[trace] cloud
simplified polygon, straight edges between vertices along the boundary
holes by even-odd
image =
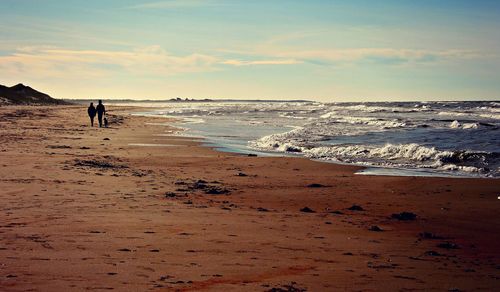
[[[205,0],[171,0],[169,1],[160,1],[144,3],[126,7],[126,8],[131,9],[163,9],[184,8],[190,8],[208,6],[215,6],[219,4],[219,3],[215,1]]]
[[[222,64],[228,65],[239,66],[262,65],[289,65],[302,63],[302,62],[292,59],[287,59],[279,60],[281,59],[271,60],[260,60],[250,61],[231,59],[232,60],[227,60],[222,62]]]
[[[294,59],[285,59],[281,58],[249,61],[233,59],[229,60],[210,55],[195,53],[183,56],[173,55],[158,46],[151,46],[138,48],[126,51],[86,50],[73,50],[50,46],[20,47],[11,54],[0,56],[0,77],[5,77],[25,79],[30,76],[37,78],[59,78],[63,79],[74,78],[90,79],[110,76],[125,75],[132,77],[144,77],[159,78],[167,76],[190,73],[207,72],[221,69],[221,65],[239,66],[278,65],[287,65],[301,63]]]
[[[277,57],[292,58],[306,62],[315,63],[346,63],[367,62],[390,65],[406,63],[434,63],[436,62],[457,59],[471,59],[482,57],[478,52],[466,50],[451,50],[435,51],[425,50],[403,49],[381,48],[356,48],[352,49],[343,49],[321,50],[273,52],[267,53]]]
[[[7,80],[45,80],[49,79],[66,80],[104,80],[109,77],[118,80],[133,80],[137,78],[160,79],[167,76],[224,70],[246,66],[284,66],[307,63],[323,66],[343,64],[366,64],[366,62],[387,66],[403,64],[432,64],[449,60],[480,58],[484,56],[476,52],[460,50],[432,51],[422,50],[371,48],[334,50],[284,51],[268,51],[240,52],[241,58],[226,58],[228,54],[235,56],[236,52],[211,55],[196,53],[185,55],[174,55],[157,46],[142,47],[128,50],[76,50],[46,46],[20,47],[12,53],[0,56],[0,78]]]
[[[406,49],[382,48],[358,48],[336,49],[306,50],[298,50],[290,48],[262,46],[262,47],[257,46],[252,50],[237,50],[221,49],[220,52],[229,54],[255,58],[260,58],[276,60],[287,60],[294,63],[307,63],[319,65],[338,65],[368,63],[381,65],[418,64],[434,64],[439,62],[476,59],[483,58],[492,56],[477,51],[469,50],[428,50]],[[253,62],[236,61],[230,60],[233,65],[251,65]]]
[[[192,54],[184,56],[177,56],[170,54],[158,46],[143,47],[129,51],[72,50],[53,47],[24,47],[9,55],[0,56],[0,74],[19,75],[28,74],[32,76],[57,77],[67,78],[68,74],[84,77],[96,77],[117,74],[128,74],[134,76],[151,76],[158,77],[177,74],[208,71],[212,70],[218,59],[212,56],[201,54]]]

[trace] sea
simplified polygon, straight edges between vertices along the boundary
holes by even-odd
[[[492,101],[446,102],[366,102],[326,103],[310,101],[244,101],[227,100],[198,102],[189,101],[133,103],[146,108],[139,115],[176,118],[175,124],[180,130],[178,135],[202,137],[207,145],[221,151],[249,154],[280,156],[298,156],[325,162],[366,166],[359,174],[386,175],[477,177],[500,177],[500,102]]]

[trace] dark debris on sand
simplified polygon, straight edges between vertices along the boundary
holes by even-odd
[[[214,186],[209,186],[203,189],[206,194],[211,194],[215,195],[222,194],[228,194],[231,192],[227,189],[222,187]]]
[[[70,149],[73,147],[66,145],[49,145],[47,146],[46,147],[46,148],[53,149]]]
[[[198,191],[202,191],[206,194],[216,195],[223,194],[230,194],[230,190],[224,187],[216,185],[213,184],[215,183],[210,183],[204,180],[196,180],[198,181],[190,182],[178,181],[174,184],[179,185],[184,185],[184,188],[180,188],[176,190],[178,191],[193,192]]]
[[[419,233],[419,238],[424,239],[445,239],[444,237],[436,235],[436,234],[429,232],[424,231],[424,232]]]
[[[427,251],[425,254],[429,256],[443,256],[443,255],[435,251],[434,251],[430,250],[432,251]]]
[[[75,166],[87,168],[91,168],[110,169],[122,169],[127,168],[129,167],[123,164],[119,164],[106,159],[88,159],[90,160],[75,159],[74,164]]]
[[[445,249],[459,249],[460,247],[456,244],[452,242],[445,242],[438,244],[437,247]]]
[[[411,221],[416,219],[417,215],[411,212],[408,212],[404,211],[406,212],[396,213],[391,215],[391,218],[402,221]]]
[[[351,207],[347,208],[348,210],[355,211],[364,211],[364,208],[360,207],[362,206],[356,205],[352,205]]]
[[[186,196],[184,193],[183,195],[177,194],[174,192],[166,192],[165,195],[166,198],[171,198],[182,197],[186,197]]]
[[[328,186],[317,183],[313,183],[308,185],[307,186],[307,187],[312,188],[321,188],[326,187]]]
[[[283,285],[280,287],[274,287],[268,290],[265,291],[269,292],[303,292],[307,291],[307,289],[299,287],[298,287],[296,282],[292,282],[289,284]]]
[[[315,211],[308,207],[305,207],[300,209],[301,212],[310,213],[315,213]]]
[[[383,231],[383,229],[382,229],[378,226],[374,225],[369,228],[370,231],[379,232]]]
[[[151,170],[145,170],[147,171],[141,170],[132,170],[131,173],[133,176],[140,177],[146,176],[153,173],[153,171]]]
[[[108,121],[110,125],[119,125],[123,123],[124,119],[124,117],[119,115],[111,114],[107,114]]]

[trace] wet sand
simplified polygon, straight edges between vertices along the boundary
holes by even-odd
[[[294,157],[257,157],[217,152],[200,145],[201,141],[173,136],[175,129],[163,124],[166,119],[131,116],[128,108],[111,108],[111,128],[89,128],[84,106],[26,107],[0,107],[0,291],[79,291],[96,290],[139,291],[405,291],[413,290],[440,291],[500,290],[500,228],[499,211],[500,179],[398,177],[353,175],[358,167],[321,163]]]

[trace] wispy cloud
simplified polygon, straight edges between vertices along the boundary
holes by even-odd
[[[190,73],[207,72],[222,69],[220,65],[239,66],[282,65],[296,64],[301,62],[294,59],[285,59],[281,58],[260,60],[247,60],[227,59],[205,54],[194,53],[182,56],[173,55],[158,46],[142,47],[127,51],[91,50],[74,50],[49,46],[21,47],[11,54],[0,56],[0,75],[23,79],[29,76],[36,78],[78,78],[87,79],[98,78],[120,74],[132,77],[144,77],[159,78],[167,76]]]
[[[294,51],[240,52],[241,58],[228,58],[196,53],[180,56],[171,54],[158,46],[152,46],[120,51],[92,50],[75,50],[44,46],[20,48],[10,54],[0,56],[0,69],[2,74],[24,74],[28,72],[35,74],[63,76],[69,72],[82,72],[88,75],[97,75],[101,76],[118,72],[134,75],[149,76],[163,76],[186,73],[210,71],[215,70],[220,65],[233,66],[237,67],[242,66],[288,65],[307,63],[324,65],[331,64],[352,64],[362,62],[369,62],[386,65],[413,63],[433,63],[448,60],[479,58],[483,56],[477,52],[461,50],[431,51],[420,50],[375,48],[328,50]]]
[[[474,59],[488,57],[483,53],[471,50],[428,50],[406,49],[382,48],[360,48],[338,49],[298,50],[291,48],[283,48],[268,46],[257,47],[253,50],[220,50],[221,52],[255,58],[269,58],[277,61],[275,62],[292,63],[308,63],[322,65],[340,65],[366,63],[371,63],[380,65],[421,64],[433,64],[441,62]],[[251,65],[252,61],[247,62],[230,60],[233,65]]]
[[[128,51],[71,50],[52,47],[27,47],[19,49],[14,53],[6,56],[0,56],[0,73],[23,77],[24,73],[31,76],[58,77],[64,78],[68,74],[84,77],[94,77],[125,73],[134,76],[151,76],[156,77],[184,73],[200,72],[212,70],[217,61],[215,57],[202,54],[192,54],[184,56],[176,56],[169,53],[157,46],[151,46]]]
[[[350,63],[364,61],[384,64],[405,63],[429,63],[453,59],[467,59],[481,57],[477,52],[465,50],[453,50],[435,51],[423,50],[403,49],[381,48],[358,48],[354,49],[328,50],[294,51],[277,53],[278,56],[296,58],[300,60],[310,60],[327,61],[335,63]]]
[[[227,60],[222,62],[222,64],[228,65],[239,66],[262,65],[289,65],[303,63],[300,61],[298,61],[294,59],[287,59],[265,60],[258,60],[250,61],[244,60],[230,59],[232,60]]]
[[[220,4],[220,2],[211,0],[171,0],[167,1],[160,1],[144,3],[130,6],[125,8],[132,9],[163,9],[184,8],[190,8],[208,6],[215,6]]]

